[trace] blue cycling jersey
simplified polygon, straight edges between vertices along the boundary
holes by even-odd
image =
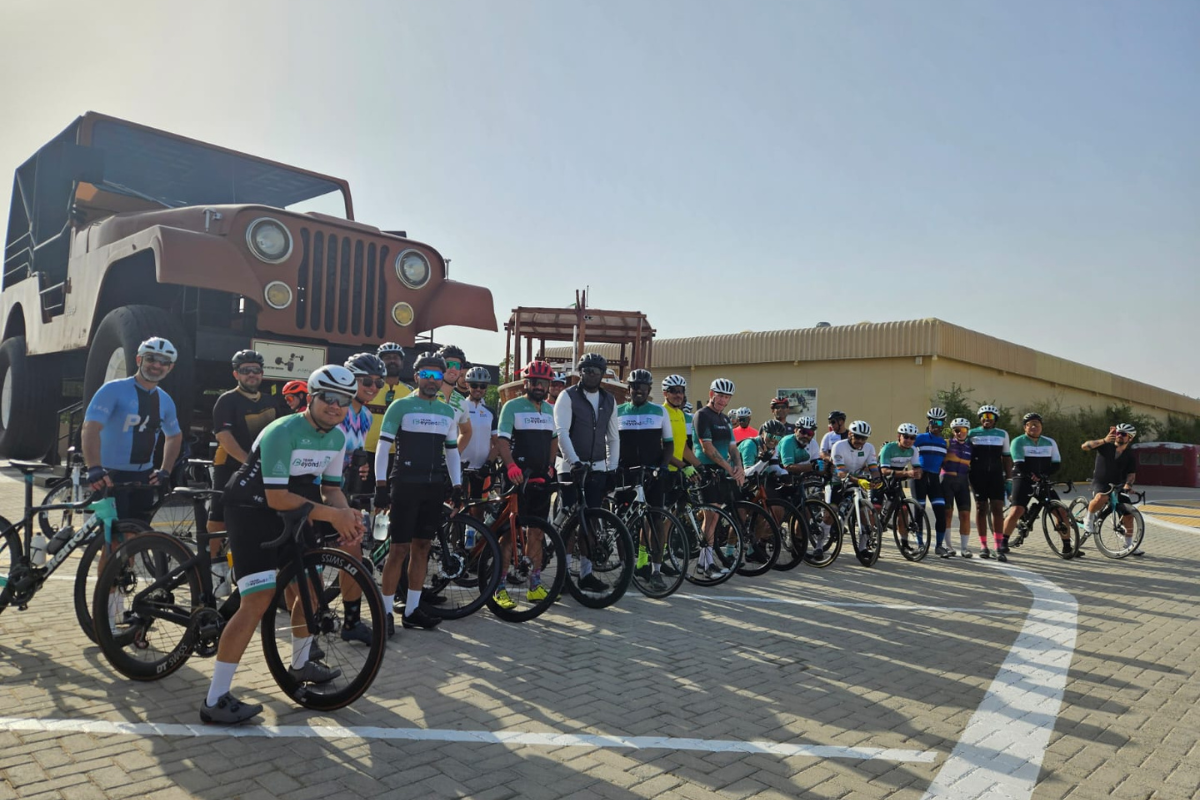
[[[920,467],[925,473],[939,474],[947,452],[947,442],[941,435],[927,432],[917,436],[913,446],[915,451],[913,464]]]
[[[94,395],[85,413],[85,422],[100,422],[101,464],[106,470],[145,471],[152,468],[155,449],[160,431],[171,437],[181,433],[173,400],[162,389],[145,390],[134,377],[107,382]]]

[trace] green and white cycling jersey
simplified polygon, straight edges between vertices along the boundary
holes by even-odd
[[[789,435],[782,438],[777,448],[777,452],[781,465],[785,467],[793,465],[810,463],[820,458],[820,453],[815,443],[810,440],[807,446],[802,445],[794,435]],[[812,453],[810,449],[817,452]]]
[[[910,447],[902,447],[898,442],[892,441],[885,444],[881,450],[879,456],[880,466],[898,470],[910,468],[914,455],[914,449]]]
[[[1011,454],[1016,471],[1023,475],[1033,474],[1043,476],[1048,476],[1057,470],[1062,461],[1057,442],[1046,436],[1042,436],[1035,440],[1023,433],[1011,442]]]
[[[619,466],[623,468],[636,467],[654,467],[663,464],[663,442],[672,442],[674,435],[671,421],[662,406],[649,402],[636,406],[631,401],[617,406],[617,424],[620,442],[619,455]]]
[[[995,427],[989,429],[982,426],[978,426],[969,430],[968,439],[972,447],[970,471],[975,476],[986,472],[1003,473],[1003,458],[1010,455],[1011,442],[1008,432]]]
[[[392,442],[396,445],[390,480],[401,483],[441,483],[449,475],[452,483],[459,483],[460,465],[457,450],[458,427],[456,411],[448,404],[436,399],[428,400],[416,393],[392,402],[385,414],[378,440],[382,443],[376,454],[376,474],[379,481],[387,465],[387,454]]]
[[[843,477],[847,475],[866,475],[870,467],[879,466],[874,447],[870,442],[864,442],[860,449],[854,449],[848,439],[835,442],[831,455],[839,477]]]
[[[526,396],[520,396],[506,402],[501,410],[498,426],[498,436],[510,442],[513,461],[530,475],[539,477],[547,475],[551,466],[552,441],[557,438],[557,434],[553,414],[553,405],[548,402],[535,403]]]
[[[295,414],[273,421],[262,430],[252,445],[248,459],[225,486],[224,503],[234,505],[266,507],[265,489],[287,489],[310,499],[320,500],[318,484],[334,487],[341,486],[345,451],[345,435],[338,427],[326,432],[318,431],[310,422],[307,414]]]

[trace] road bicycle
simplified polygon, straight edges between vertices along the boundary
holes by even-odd
[[[609,510],[598,507],[589,507],[584,500],[584,486],[593,469],[590,464],[582,464],[567,480],[559,479],[556,483],[561,509],[555,520],[569,556],[566,587],[573,598],[586,607],[598,609],[612,606],[625,594],[631,582],[635,563],[635,553],[632,536],[623,522]],[[593,581],[588,581],[582,573],[584,557],[591,561]],[[564,490],[578,489],[573,493],[576,502],[566,503]]]
[[[1056,485],[1063,485],[1067,494],[1074,490],[1071,482],[1056,483],[1044,476],[1032,481],[1032,494],[1023,514],[1018,520],[1008,543],[1009,548],[1018,548],[1023,545],[1039,517],[1047,544],[1060,558],[1069,559],[1076,557],[1079,551],[1079,527],[1066,504],[1050,495]]]
[[[800,512],[800,520],[807,534],[807,551],[803,559],[806,564],[818,568],[826,568],[836,561],[842,549],[845,527],[839,514],[826,498],[831,497],[830,481],[823,475],[814,475],[803,477],[797,492],[793,495],[794,503]]]
[[[898,550],[905,559],[912,562],[921,562],[927,555],[930,548],[929,524],[924,509],[914,500],[903,495],[903,479],[884,475],[883,503],[879,513],[880,523],[885,531],[891,529]]]
[[[263,616],[260,631],[264,656],[271,674],[283,692],[302,707],[327,711],[344,707],[360,697],[370,687],[382,663],[387,639],[382,601],[364,564],[341,550],[324,544],[307,518],[314,505],[306,502],[300,508],[280,513],[285,529],[275,540],[262,544],[262,549],[285,549],[273,599]],[[193,655],[208,657],[216,655],[222,631],[241,603],[237,591],[218,606],[213,593],[209,540],[227,534],[198,531],[197,547],[168,534],[153,531],[133,538],[118,549],[102,572],[92,603],[99,646],[106,659],[123,676],[142,681],[158,680],[175,672]],[[314,637],[309,660],[318,660],[338,672],[335,678],[323,684],[304,683],[289,672],[291,654],[281,652],[297,633]],[[340,636],[345,620],[339,580],[344,575],[359,586],[362,595],[361,622],[371,629],[370,645],[346,641]],[[121,621],[109,620],[109,594],[123,595],[126,615]],[[188,490],[194,501],[212,491]]]
[[[1122,492],[1122,484],[1109,484],[1105,504],[1096,515],[1094,533],[1087,533],[1086,528],[1087,507],[1091,498],[1082,496],[1075,498],[1070,505],[1069,509],[1078,529],[1082,531],[1081,543],[1092,538],[1100,552],[1109,558],[1120,559],[1132,554],[1139,555],[1145,532],[1144,520],[1140,511],[1134,506],[1145,502],[1145,492]],[[1126,518],[1130,522],[1127,529]]]
[[[881,551],[883,527],[880,517],[871,500],[872,481],[865,478],[852,476],[844,482],[846,491],[838,507],[839,515],[842,519],[858,560],[863,566],[872,567],[877,563]]]
[[[772,533],[759,525],[759,535],[747,537],[760,543],[769,560],[769,549],[775,549],[775,558],[769,567],[776,570],[785,571],[793,569],[803,562],[808,547],[807,538],[802,534],[803,528],[799,520],[800,511],[781,494],[789,484],[780,484],[772,487],[772,491],[768,491],[768,483],[779,480],[780,476],[771,476],[760,473],[754,476],[748,476],[742,488],[742,498],[766,511],[774,522],[774,528],[778,531],[779,541],[776,546]]]
[[[649,506],[642,480],[660,481],[664,477],[661,471],[647,468],[634,468],[626,471],[627,484],[619,487],[608,501],[610,509],[637,539],[638,553],[632,580],[633,585],[643,594],[654,599],[664,599],[674,593],[684,582],[691,557],[687,533],[682,522],[666,508]]]
[[[704,486],[687,481],[681,472],[668,473],[681,483],[667,493],[675,497],[668,509],[682,522],[688,540],[689,554],[696,558],[684,574],[687,582],[700,586],[714,586],[728,581],[735,573],[745,553],[745,540],[742,528],[733,515],[721,507],[703,502],[702,494]],[[704,534],[703,521],[705,516],[715,519],[712,538],[713,561],[711,565],[700,566],[700,555],[708,544]]]

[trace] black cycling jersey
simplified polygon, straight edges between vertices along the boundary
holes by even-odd
[[[286,415],[281,409],[281,398],[260,392],[256,395],[249,395],[236,388],[220,395],[212,409],[213,433],[230,432],[240,447],[248,453],[260,432],[275,419]],[[222,446],[218,446],[213,458],[214,466],[220,466],[229,461],[236,467],[239,463]]]
[[[1136,472],[1136,462],[1132,449],[1127,447],[1123,453],[1117,454],[1116,444],[1107,442],[1095,449],[1096,455],[1093,482],[1097,484],[1109,484],[1122,485],[1128,476]]]

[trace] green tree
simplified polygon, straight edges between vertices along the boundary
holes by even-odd
[[[1191,444],[1200,444],[1200,419],[1181,416],[1170,414],[1165,422],[1156,421],[1152,423],[1150,429],[1154,431],[1155,437],[1158,441]],[[1144,429],[1139,427],[1139,434]]]

